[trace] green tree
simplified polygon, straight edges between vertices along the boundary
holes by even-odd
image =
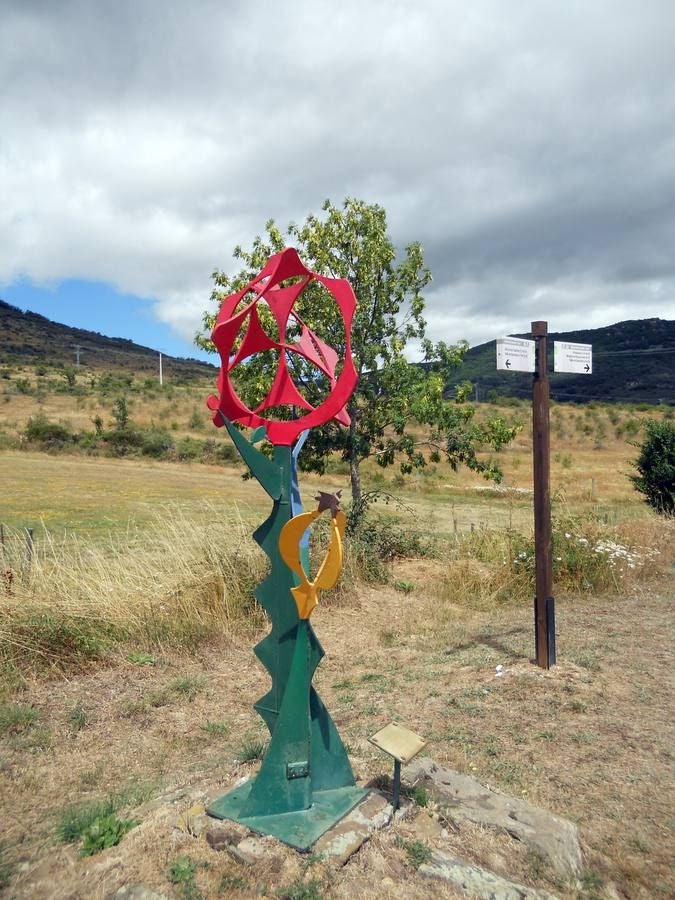
[[[117,429],[122,430],[126,429],[129,425],[130,421],[130,417],[126,397],[119,397],[114,402],[112,408],[112,416],[115,421]]]
[[[63,366],[61,373],[67,384],[69,388],[73,388],[76,384],[76,371],[74,367],[67,364]]]
[[[636,489],[645,496],[645,501],[659,513],[670,516],[675,515],[675,425],[669,421],[648,420],[645,425],[645,437],[641,444],[635,444],[640,450],[638,457],[633,463],[639,474],[629,476]]]
[[[225,296],[240,289],[258,273],[271,254],[281,251],[287,244],[295,246],[308,267],[326,276],[348,279],[359,302],[352,329],[352,350],[359,377],[358,386],[347,406],[352,425],[345,429],[331,423],[312,432],[300,458],[303,468],[323,472],[328,452],[338,452],[349,463],[352,498],[356,503],[362,497],[360,463],[371,456],[384,468],[398,461],[403,474],[445,457],[455,469],[462,463],[496,481],[502,476],[494,461],[480,458],[476,453],[487,447],[497,450],[517,432],[497,416],[482,424],[474,420],[475,408],[465,403],[471,385],[461,386],[449,400],[444,394],[449,373],[459,365],[468,347],[467,342],[433,344],[426,336],[424,290],[432,280],[419,243],[410,243],[399,256],[388,233],[385,209],[348,197],[340,208],[327,201],[323,204],[323,217],[310,215],[302,225],[289,224],[286,237],[272,219],[266,223],[265,237],[257,236],[249,250],[236,246],[233,257],[243,266],[234,276],[215,270],[212,300],[219,304]],[[304,321],[343,356],[346,341],[341,316],[335,303],[326,303],[323,289],[313,284],[298,300],[298,310]],[[237,392],[251,407],[259,402],[268,390],[273,372],[268,354],[262,353],[232,372]],[[303,370],[303,361],[288,360],[309,402],[316,403],[326,386]],[[201,347],[214,350],[208,337],[216,317],[211,310],[204,315],[204,332],[195,338]],[[413,340],[417,342],[423,356],[422,364],[409,363],[404,352]],[[275,328],[270,316],[261,316],[266,329]]]

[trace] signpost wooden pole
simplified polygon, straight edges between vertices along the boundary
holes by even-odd
[[[546,321],[531,322],[531,332],[536,344],[536,366],[533,381],[533,452],[535,558],[536,572],[536,593],[534,603],[536,665],[547,669],[556,662],[555,636],[555,608],[552,593],[552,540],[550,486],[550,437],[549,414],[549,385],[547,367],[547,341],[548,325]]]

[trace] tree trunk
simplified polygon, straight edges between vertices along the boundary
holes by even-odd
[[[360,462],[357,451],[356,426],[356,408],[350,411],[351,419],[349,430],[349,458],[352,504],[361,502],[362,494],[360,472]]]

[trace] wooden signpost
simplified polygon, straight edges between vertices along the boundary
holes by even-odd
[[[497,368],[510,371],[528,371],[533,373],[532,413],[533,417],[533,479],[535,558],[535,596],[534,600],[535,652],[537,665],[547,669],[556,663],[555,605],[552,581],[552,538],[550,484],[550,429],[549,416],[550,396],[547,359],[548,323],[544,321],[531,322],[532,340],[508,337],[497,339]],[[592,345],[563,342],[554,342],[554,371],[581,374],[592,374]]]
[[[552,538],[550,488],[550,456],[549,387],[547,368],[547,321],[535,321],[531,326],[536,345],[536,366],[533,381],[532,411],[533,415],[533,478],[535,553],[535,593],[534,608],[536,661],[538,666],[547,669],[556,662],[555,632],[555,605],[552,593]]]

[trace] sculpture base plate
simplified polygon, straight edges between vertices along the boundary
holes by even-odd
[[[221,819],[229,819],[244,825],[254,832],[271,835],[292,847],[305,852],[327,831],[350,811],[369,794],[368,789],[351,786],[316,792],[312,794],[312,805],[308,809],[278,814],[244,817],[238,814],[245,802],[255,780],[251,780],[213,801],[207,809],[208,815]]]

